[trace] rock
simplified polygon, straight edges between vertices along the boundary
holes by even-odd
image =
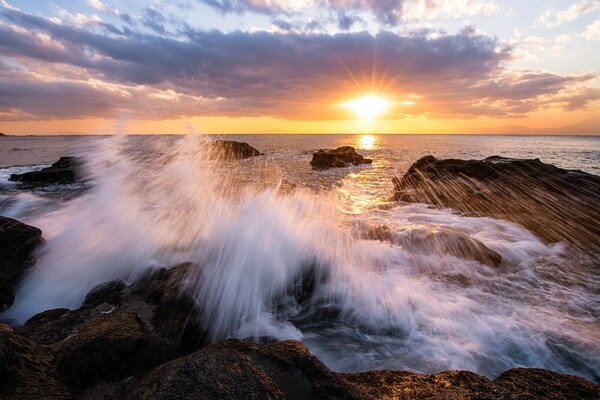
[[[528,369],[510,370],[494,381],[469,371],[447,371],[429,375],[418,374],[406,371],[373,371],[357,373],[336,373],[326,367],[300,343],[293,340],[263,344],[230,339],[201,349],[193,353],[156,367],[149,373],[109,385],[97,387],[87,392],[83,398],[90,399],[112,398],[165,400],[170,399],[301,399],[471,399],[493,400],[512,399],[599,399],[600,387],[581,378],[544,370]]]
[[[579,248],[600,251],[600,208],[598,204],[600,197],[600,177],[580,171],[567,170],[543,163],[539,159],[531,160],[511,159],[495,156],[480,160],[439,160],[432,156],[426,156],[414,163],[402,178],[394,178],[395,198],[402,201],[428,203],[436,206],[449,207],[468,215],[493,217],[521,224],[546,242],[564,242]]]
[[[311,161],[311,165],[313,169],[320,170],[331,168],[347,167],[352,165],[371,164],[372,160],[364,157],[356,152],[354,148],[350,146],[344,146],[335,149],[321,150],[313,154],[313,157]]]
[[[66,309],[49,310],[35,316],[22,327],[13,329],[0,323],[0,399],[38,398],[75,399],[225,399],[482,399],[529,399],[540,398],[563,399],[600,399],[600,387],[584,379],[545,370],[519,369],[507,371],[494,381],[467,371],[448,371],[430,375],[424,375],[403,371],[374,371],[358,373],[337,373],[329,369],[297,341],[258,343],[232,339],[210,345],[206,344],[201,323],[194,316],[194,300],[190,289],[193,283],[202,276],[202,269],[190,262],[168,269],[155,269],[129,287],[117,280],[100,285],[91,291],[80,309],[71,311]],[[301,292],[312,291],[312,284]]]
[[[243,142],[232,141],[222,140],[216,140],[213,144],[213,149],[214,157],[219,159],[230,160],[236,160],[254,157],[261,155],[260,151],[254,148],[247,143]]]
[[[37,228],[22,223],[16,220],[9,218],[0,216],[0,312],[9,307],[14,302],[14,287],[27,269],[35,263],[34,249],[42,242],[42,232]]]
[[[12,174],[8,180],[20,182],[26,184],[40,186],[52,184],[65,184],[78,182],[81,178],[80,169],[82,164],[81,160],[76,157],[61,157],[59,160],[50,166],[41,170],[28,172],[21,174]]]
[[[398,245],[411,252],[419,254],[435,254],[442,255],[446,254],[465,259],[478,261],[479,263],[493,267],[498,267],[502,262],[502,256],[497,252],[491,249],[478,240],[469,236],[464,233],[447,228],[437,229],[424,229],[416,228],[407,230],[403,232],[395,232],[385,225],[366,226],[359,224],[357,226],[357,236],[362,239],[383,241],[392,243]]]
[[[600,387],[582,378],[573,375],[557,373],[542,369],[526,368],[517,368],[502,373],[498,378],[493,381],[496,386],[501,387],[507,391],[520,399],[526,400],[545,399],[600,399]]]
[[[479,241],[470,237],[466,234],[448,229],[441,229],[437,230],[413,230],[399,241],[402,246],[410,251],[423,254],[448,254],[460,258],[478,261],[479,263],[493,267],[498,267],[502,261],[502,256]]]
[[[112,315],[98,315],[86,322],[81,329],[61,342],[56,351],[57,367],[58,374],[62,380],[77,391],[96,382],[108,382],[114,380],[122,379],[156,365],[165,360],[161,355],[162,347],[155,345],[144,331],[144,324],[140,317],[134,312],[119,310]]]
[[[162,363],[196,350],[206,343],[206,334],[194,313],[193,302],[185,288],[184,280],[194,276],[197,266],[187,263],[172,268],[152,271],[134,285],[128,287],[118,280],[102,284],[92,290],[79,310],[58,309],[46,311],[31,318],[24,326],[15,328],[15,333],[37,345],[50,347],[55,361],[56,376],[76,393],[80,394],[91,386],[124,379],[131,375],[140,374]]]
[[[291,341],[263,344],[263,345],[237,340],[228,340],[206,347],[194,353],[159,366],[146,375],[109,389],[109,393],[118,393],[125,399],[213,399],[361,399],[360,392],[348,385],[333,372],[328,369],[299,342]],[[106,398],[106,392],[99,391],[89,398]]]
[[[0,324],[0,399],[71,399],[69,388],[57,378],[55,365],[51,349],[45,346],[41,346],[30,340],[14,333],[8,325]]]

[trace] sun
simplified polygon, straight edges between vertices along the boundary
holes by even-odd
[[[342,103],[342,107],[350,109],[358,117],[362,119],[372,120],[384,114],[389,108],[391,104],[389,101],[382,97],[377,95],[369,95],[346,101]]]

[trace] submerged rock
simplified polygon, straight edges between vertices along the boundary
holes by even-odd
[[[561,241],[583,248],[600,251],[600,206],[600,177],[580,171],[562,169],[549,164],[542,163],[539,159],[527,160],[512,159],[495,156],[480,160],[439,160],[432,156],[426,156],[414,163],[402,178],[394,178],[395,198],[402,201],[428,203],[436,206],[449,207],[469,215],[493,217],[519,223],[547,242]]]
[[[216,140],[213,144],[213,151],[216,158],[227,160],[236,160],[254,157],[261,155],[262,153],[258,150],[254,148],[247,143],[243,142],[232,141],[224,140]]]
[[[359,233],[359,237],[370,240],[376,240],[390,242],[400,246],[412,253],[423,254],[451,255],[455,257],[470,260],[474,260],[482,264],[492,267],[498,267],[503,261],[502,255],[488,247],[480,241],[464,233],[447,228],[441,229],[421,229],[417,228],[408,230],[403,232],[393,232],[388,226],[382,225],[367,227],[363,227]]]
[[[350,146],[343,146],[335,149],[319,150],[318,152],[314,153],[311,162],[312,169],[320,170],[332,168],[347,167],[352,165],[371,164],[372,160],[364,157],[356,152],[354,148]]]
[[[37,228],[25,224],[13,219],[0,216],[0,312],[9,307],[14,302],[14,287],[27,269],[35,263],[34,249],[42,242],[42,232]]]
[[[31,185],[40,185],[40,186],[52,184],[65,184],[78,182],[81,178],[80,170],[82,163],[80,159],[76,157],[61,157],[59,160],[50,166],[41,170],[28,172],[21,174],[12,174],[9,179],[9,180]]]

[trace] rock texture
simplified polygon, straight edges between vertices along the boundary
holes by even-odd
[[[463,233],[447,228],[434,230],[430,229],[412,229],[407,232],[393,232],[388,226],[382,225],[362,227],[357,235],[362,239],[385,241],[399,245],[408,250],[414,253],[421,254],[428,254],[451,255],[460,258],[477,261],[482,264],[492,267],[498,267],[502,262],[502,256],[497,252],[489,248],[479,241]]]
[[[0,216],[0,312],[9,307],[14,302],[14,287],[22,276],[26,269],[30,267],[35,263],[34,250],[42,241],[42,232],[37,228],[22,223],[16,220],[9,218]]]
[[[314,154],[311,163],[312,168],[318,170],[333,168],[347,167],[352,165],[371,164],[372,160],[364,157],[356,152],[354,148],[350,146],[344,146],[334,149],[320,150]]]
[[[80,170],[82,162],[76,157],[61,157],[59,160],[50,166],[41,170],[28,172],[21,174],[13,174],[9,179],[12,181],[20,182],[31,185],[42,186],[52,184],[65,184],[78,182],[81,177]]]
[[[394,179],[395,199],[403,201],[428,203],[436,206],[449,207],[469,215],[493,217],[519,223],[547,242],[563,242],[582,248],[600,251],[600,209],[600,177],[580,171],[567,170],[543,163],[539,159],[527,160],[511,159],[495,156],[480,160],[439,160],[432,156],[426,156],[414,163],[403,177]]]
[[[4,399],[36,398],[53,399],[207,399],[362,399],[575,399],[600,399],[600,387],[579,377],[534,369],[510,369],[494,381],[466,371],[447,371],[431,375],[424,375],[403,371],[373,371],[361,373],[336,373],[328,369],[298,341],[287,341],[262,344],[238,340],[229,340],[201,348],[191,353],[176,357],[148,352],[139,323],[126,314],[114,317],[114,335],[108,332],[108,326],[75,333],[57,344],[44,345],[20,335],[5,325],[0,325],[0,397]],[[93,341],[99,347],[73,350],[73,343],[81,342],[80,347],[89,342],[90,335],[105,339]]]
[[[254,157],[261,155],[260,151],[254,148],[247,143],[243,142],[220,140],[216,140],[213,144],[213,151],[216,158],[227,160],[236,160]]]

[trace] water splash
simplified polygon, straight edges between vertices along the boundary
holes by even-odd
[[[193,261],[203,270],[193,288],[200,309],[201,322],[210,328],[211,338],[260,336],[301,339],[333,369],[349,371],[379,368],[398,368],[429,372],[451,368],[469,369],[491,376],[515,366],[542,367],[577,373],[597,381],[600,374],[600,328],[598,315],[588,307],[600,300],[591,288],[599,283],[587,275],[581,285],[572,281],[582,273],[566,267],[565,249],[561,245],[547,246],[519,225],[488,218],[470,218],[427,206],[387,204],[363,192],[364,186],[350,176],[337,191],[282,190],[282,181],[268,160],[221,161],[206,136],[190,134],[178,140],[157,140],[151,149],[131,148],[125,135],[105,140],[84,158],[93,188],[55,210],[26,221],[43,229],[47,242],[40,252],[37,267],[24,279],[15,303],[2,317],[24,321],[38,312],[55,307],[77,308],[91,288],[102,282],[118,278],[130,282],[149,268]]]

